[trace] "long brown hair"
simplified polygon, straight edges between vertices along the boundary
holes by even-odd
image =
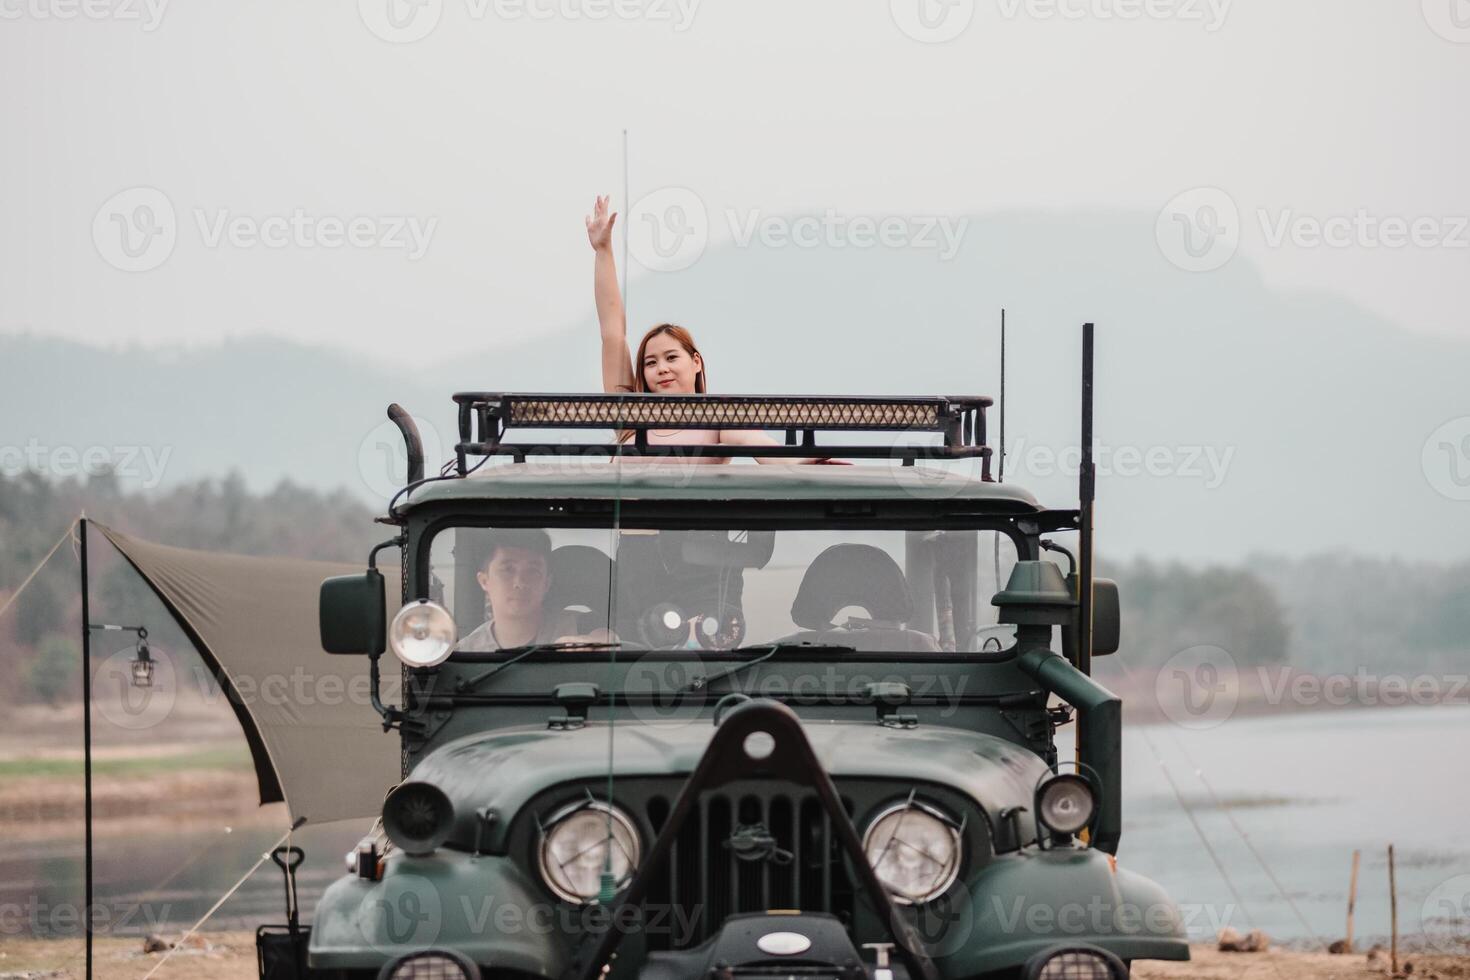
[[[647,393],[651,391],[647,384],[643,363],[648,343],[656,336],[667,334],[677,342],[691,358],[700,357],[701,367],[695,378],[695,393],[707,393],[707,384],[703,359],[690,332],[684,327],[670,323],[661,323],[648,330],[640,341],[632,364],[634,376],[634,392]],[[619,430],[618,443],[624,443],[633,437],[634,429]]]

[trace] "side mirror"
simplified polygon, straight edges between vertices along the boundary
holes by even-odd
[[[1118,586],[1115,581],[1102,578],[1093,578],[1093,644],[1092,655],[1096,657],[1116,653],[1120,647],[1121,615]]]
[[[322,583],[319,604],[319,622],[322,647],[329,654],[381,655],[386,647],[386,607],[383,575],[375,568],[360,574],[328,578]]]
[[[1098,657],[1116,653],[1120,647],[1121,616],[1118,587],[1115,581],[1095,576],[1093,583],[1093,640],[1092,657]],[[1062,627],[1062,654],[1075,665],[1077,659],[1078,629],[1074,623]],[[1077,575],[1067,576],[1069,591],[1075,593],[1078,587]]]

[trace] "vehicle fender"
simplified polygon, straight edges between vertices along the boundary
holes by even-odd
[[[452,948],[485,967],[501,968],[548,977],[561,976],[573,947],[563,927],[570,907],[552,898],[506,857],[472,855],[441,849],[430,855],[415,857],[395,852],[385,860],[381,879],[373,882],[350,875],[331,884],[320,899],[311,930],[308,965],[315,970],[374,969],[403,953],[430,948]]]
[[[1121,868],[1111,856],[1092,848],[1031,849],[995,858],[962,888],[933,904],[949,906],[936,920],[947,919],[947,929],[926,928],[922,916],[916,923],[927,938],[938,969],[946,977],[963,977],[1021,965],[1034,954],[1059,944],[1090,944],[1108,951],[1124,960],[1143,959],[1188,960],[1190,951],[1180,911],[1161,887],[1149,879]]]

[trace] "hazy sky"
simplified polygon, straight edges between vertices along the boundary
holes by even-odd
[[[1464,96],[1470,89],[1470,3],[1465,0],[370,0],[229,4],[150,0],[0,0],[0,82],[4,83],[0,327],[109,343],[206,342],[260,331],[390,356],[394,337],[464,349],[546,332],[590,311],[590,255],[581,222],[598,190],[621,194],[620,130],[630,130],[632,198],[679,186],[703,209],[711,245],[782,213],[834,210],[837,246],[853,246],[855,219],[957,217],[999,209],[1127,208],[1160,215],[1160,245],[1178,265],[1255,262],[1272,284],[1340,293],[1412,330],[1470,338],[1470,190]],[[665,193],[642,223],[690,219]],[[1182,255],[1168,236],[1210,232]]]

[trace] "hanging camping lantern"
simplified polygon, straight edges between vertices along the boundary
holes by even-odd
[[[153,687],[154,662],[151,657],[146,628],[139,628],[134,660],[130,663],[131,681],[134,687]]]

